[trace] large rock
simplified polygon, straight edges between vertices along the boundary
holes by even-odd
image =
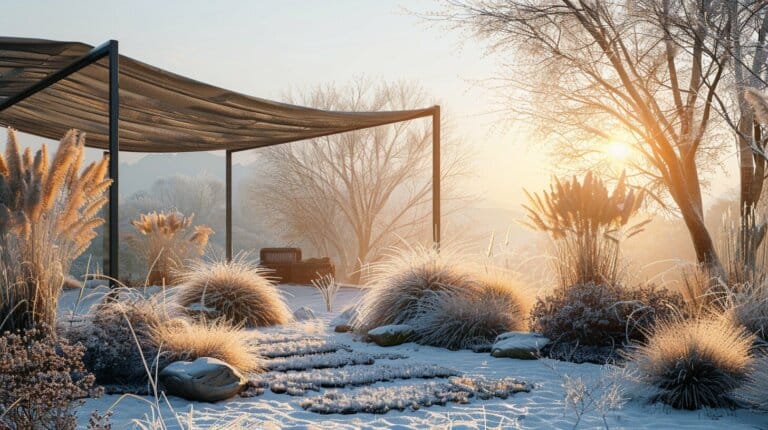
[[[385,347],[399,345],[408,342],[413,333],[413,330],[411,326],[406,324],[402,324],[398,325],[392,325],[382,326],[368,331],[367,335],[370,340],[380,346]]]
[[[502,334],[497,337],[491,349],[491,355],[495,357],[504,357],[520,359],[535,359],[539,350],[550,343],[550,339],[536,333],[524,332],[508,332]]]
[[[159,375],[160,381],[165,389],[166,393],[194,401],[209,402],[215,402],[235,396],[245,389],[247,381],[235,368],[220,360],[208,357],[201,357],[192,362],[174,362],[163,369]]]

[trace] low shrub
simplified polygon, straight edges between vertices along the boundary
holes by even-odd
[[[499,334],[510,331],[521,331],[527,328],[527,307],[519,288],[512,280],[497,276],[479,280],[470,288],[460,291],[438,291],[428,294],[420,301],[418,313],[410,323],[414,328],[414,341],[423,344],[443,347],[451,349],[472,348],[490,345]]]
[[[74,430],[77,426],[74,411],[84,397],[100,394],[94,387],[95,377],[87,372],[81,360],[84,353],[84,347],[80,345],[73,345],[45,330],[32,329],[21,332],[7,332],[0,337],[0,409],[0,428],[17,429],[41,429]]]
[[[747,381],[753,364],[750,352],[754,336],[724,317],[703,317],[695,319],[665,322],[656,326],[645,343],[633,347],[628,355],[631,365],[637,368],[641,379],[658,390],[654,400],[663,402],[675,408],[692,410],[704,407],[732,407],[736,405],[734,391]]]
[[[207,324],[198,322],[194,323],[189,323],[183,320],[173,320],[160,325],[152,330],[152,339],[159,349],[164,362],[183,361],[192,361],[201,357],[211,357],[224,361],[244,373],[251,373],[261,370],[262,366],[257,347],[254,341],[248,339],[248,334],[242,330],[221,321]]]
[[[406,324],[410,322],[419,314],[421,300],[435,293],[446,293],[460,291],[467,291],[473,288],[474,282],[469,273],[461,269],[459,265],[444,253],[440,254],[433,250],[418,250],[411,252],[397,253],[374,269],[373,281],[363,299],[357,317],[352,321],[354,330],[362,332],[385,325]]]
[[[136,385],[146,382],[148,377],[144,364],[144,360],[152,367],[157,356],[158,348],[152,337],[152,329],[173,319],[163,300],[156,298],[145,298],[132,293],[118,301],[106,301],[95,306],[89,320],[80,325],[66,328],[66,336],[86,346],[84,362],[88,369],[95,374],[98,381],[103,384]]]
[[[246,255],[242,255],[230,261],[202,262],[193,265],[190,270],[181,277],[183,283],[175,291],[175,299],[178,304],[192,314],[201,315],[214,319],[222,318],[236,325],[242,325],[246,327],[257,327],[284,324],[292,320],[291,312],[273,281],[267,278],[267,271],[246,260]]]
[[[531,312],[530,323],[532,330],[540,333],[556,342],[574,343],[590,346],[614,346],[618,347],[631,340],[641,340],[655,322],[675,316],[684,311],[685,305],[681,295],[651,285],[633,288],[590,283],[574,285],[565,289],[560,288],[536,301]]]

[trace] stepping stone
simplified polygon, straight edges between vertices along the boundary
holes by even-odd
[[[391,325],[383,326],[370,330],[367,334],[369,339],[378,345],[383,347],[394,346],[406,343],[413,334],[413,330],[411,326],[406,324],[402,324],[398,325]]]
[[[167,394],[181,397],[188,400],[206,402],[214,402],[230,398],[238,394],[246,388],[247,380],[235,368],[220,360],[208,357],[201,357],[192,362],[179,361],[170,364],[160,372],[159,379]]]
[[[539,350],[550,343],[550,339],[536,333],[526,332],[508,332],[502,334],[497,337],[491,349],[491,355],[498,358],[503,357],[521,359],[535,359]]]

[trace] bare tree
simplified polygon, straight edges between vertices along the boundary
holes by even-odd
[[[713,124],[719,120],[714,101],[729,64],[731,51],[727,45],[729,29],[727,1],[713,0],[592,0],[502,0],[449,1],[453,7],[447,18],[461,26],[468,26],[480,37],[489,39],[494,50],[504,51],[510,48],[515,55],[515,74],[505,81],[523,92],[529,101],[521,100],[515,111],[535,121],[546,136],[562,142],[560,157],[586,159],[596,146],[611,139],[620,139],[631,145],[640,156],[632,165],[630,175],[664,206],[671,200],[687,226],[698,261],[720,277],[724,272],[711,235],[704,223],[701,168],[709,168],[723,144],[715,139]]]
[[[251,199],[260,203],[269,220],[287,242],[308,242],[317,252],[334,257],[338,263],[340,274],[353,282],[360,282],[362,267],[378,258],[382,250],[400,240],[410,241],[430,237],[431,167],[431,123],[416,120],[269,148],[263,152],[263,170],[258,172],[251,188]],[[354,85],[342,88],[331,85],[316,88],[298,97],[301,104],[328,110],[361,111],[400,110],[427,106],[429,102],[423,90],[415,85],[400,83],[375,85],[359,79]],[[450,195],[452,180],[463,173],[463,157],[457,150],[456,142],[444,138],[442,176],[445,197]]]

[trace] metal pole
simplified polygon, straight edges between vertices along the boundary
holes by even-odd
[[[232,151],[227,149],[226,154],[226,256],[228,262],[232,260],[233,247],[232,240]]]
[[[109,263],[108,276],[113,279],[118,279],[119,273],[118,223],[119,187],[118,175],[119,155],[119,57],[118,44],[117,40],[110,40],[109,45],[109,165],[109,175],[113,182],[109,190],[109,248],[108,253]]]
[[[441,198],[440,194],[441,188],[441,158],[440,147],[441,138],[440,133],[441,129],[440,120],[440,106],[438,105],[433,107],[432,122],[433,153],[432,166],[432,193],[433,207],[432,212],[433,236],[433,241],[436,248],[439,249],[441,240]]]

